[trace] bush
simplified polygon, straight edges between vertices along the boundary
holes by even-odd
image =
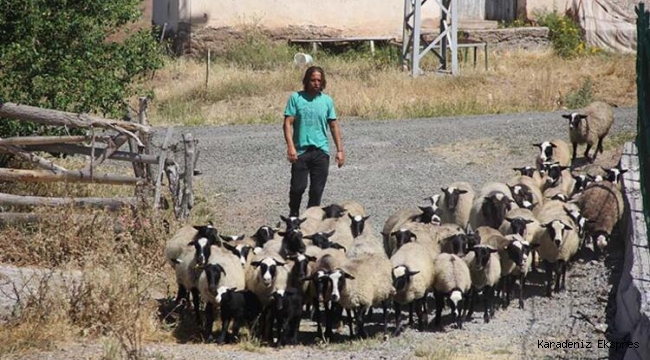
[[[134,82],[150,71],[161,67],[163,58],[159,44],[151,30],[127,31],[126,27],[140,18],[140,0],[120,0],[107,2],[102,0],[56,1],[31,0],[27,6],[23,0],[3,0],[3,10],[0,14],[0,38],[4,40],[0,50],[0,100],[72,112],[98,113],[105,116],[120,117],[125,113],[126,106],[125,99],[135,94]],[[0,133],[1,137],[53,133],[49,128],[5,120],[0,123]]]
[[[555,53],[559,56],[565,58],[573,58],[587,53],[587,49],[582,30],[575,21],[568,17],[559,15],[557,12],[550,12],[536,15],[539,23],[542,26],[548,27],[550,32],[550,37]]]

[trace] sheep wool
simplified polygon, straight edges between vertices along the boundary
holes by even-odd
[[[425,296],[428,289],[432,287],[434,280],[434,260],[430,255],[424,245],[416,242],[412,242],[404,245],[392,256],[390,260],[392,264],[393,277],[403,276],[405,267],[412,272],[419,272],[411,276],[407,286],[401,291],[395,293],[394,300],[401,304],[407,304]]]

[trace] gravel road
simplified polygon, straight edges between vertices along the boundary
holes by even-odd
[[[455,181],[469,181],[477,190],[484,182],[506,180],[513,175],[512,167],[532,164],[536,149],[530,144],[556,138],[568,139],[566,120],[556,112],[391,121],[368,121],[342,120],[342,129],[346,158],[346,165],[339,169],[332,165],[323,204],[349,199],[359,200],[371,215],[372,226],[378,232],[391,212],[399,208],[424,204],[423,197],[439,192],[441,187]],[[214,358],[251,359],[255,358],[382,359],[534,359],[545,358],[588,359],[609,358],[608,348],[599,348],[599,340],[604,342],[608,321],[606,314],[611,312],[611,282],[616,283],[621,259],[621,249],[616,247],[606,262],[579,258],[567,272],[567,290],[551,299],[543,297],[543,274],[534,274],[529,281],[525,310],[519,309],[515,300],[508,309],[498,311],[493,321],[484,325],[480,309],[462,331],[448,326],[441,332],[407,330],[398,338],[368,341],[365,345],[311,345],[279,350],[262,348],[263,354],[214,345],[164,343],[148,345],[148,350],[167,359]],[[286,160],[281,125],[255,126],[201,127],[176,129],[175,139],[180,139],[180,132],[191,132],[199,141],[200,157],[198,167],[203,173],[195,179],[208,195],[205,201],[213,205],[218,218],[213,219],[222,232],[249,233],[264,224],[274,224],[287,210],[290,165]],[[33,354],[34,358],[83,358],[102,356],[101,344],[69,344],[49,353]],[[635,132],[636,109],[615,109],[615,122],[611,133],[614,137]],[[569,349],[545,349],[538,346],[540,341],[578,341],[582,347],[591,344],[591,348]],[[610,149],[602,158],[604,165],[614,165],[621,153]],[[159,142],[164,133],[162,129],[155,139]]]

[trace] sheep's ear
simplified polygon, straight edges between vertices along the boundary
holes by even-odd
[[[550,144],[552,148],[557,148],[557,145],[553,143]]]
[[[226,241],[230,241],[234,239],[232,237],[219,234],[219,236],[222,240]]]
[[[220,272],[223,273],[224,276],[228,276],[227,275],[224,268],[220,265],[217,264],[218,267]]]
[[[286,263],[276,260],[275,259],[276,264],[280,266],[284,266],[285,264]]]
[[[588,115],[583,114],[579,114],[576,116],[580,119],[587,119],[588,117]]]
[[[541,226],[540,227],[544,228],[548,228],[549,227],[549,223],[543,223],[539,225]]]
[[[298,220],[298,225],[299,225],[306,221],[307,220],[306,216],[305,218],[299,219]]]
[[[570,168],[570,166],[561,166],[559,167],[561,171],[565,170]]]
[[[352,280],[356,278],[352,275],[344,271],[342,271],[344,275],[344,276],[346,279],[350,279]]]
[[[303,239],[313,240],[313,235],[303,235]]]
[[[564,228],[565,230],[569,230],[569,231],[573,230],[573,227],[572,227],[568,225],[564,224]]]
[[[229,292],[233,292],[237,290],[237,287],[230,287],[232,288],[228,288],[227,291]]]
[[[332,236],[335,232],[335,230],[332,230],[332,231],[328,233],[324,233],[323,235],[328,238]]]
[[[362,218],[364,222],[365,221],[369,219],[371,215],[368,215]]]
[[[460,194],[465,194],[469,192],[467,190],[459,189],[458,192]]]
[[[441,187],[441,191],[445,193],[447,193],[448,189],[448,187]]]
[[[535,147],[541,148],[541,143],[533,143],[532,145]]]
[[[622,174],[623,174],[629,171],[629,169],[621,169],[619,170],[621,175]]]
[[[353,220],[354,218],[349,212],[348,215],[349,219]]]
[[[411,236],[410,234],[410,238],[412,238],[416,240],[417,240],[417,237],[415,233],[410,232]]]
[[[494,253],[498,251],[499,250],[494,248],[488,247],[488,249],[490,253]]]
[[[224,248],[228,250],[228,251],[235,252],[237,251],[236,247],[231,245],[228,243],[224,243],[222,244]]]
[[[538,247],[542,244],[538,243],[532,243],[534,244],[530,244],[531,248],[533,248],[533,249]]]
[[[278,236],[279,235],[284,237],[286,234],[286,232],[278,232]]]
[[[193,246],[197,243],[195,242],[197,241],[193,240],[191,241],[186,245],[191,246]]]
[[[566,119],[571,120],[571,115],[569,114],[562,114],[561,116]]]
[[[513,223],[512,222],[514,219],[507,217],[505,217],[504,220],[508,221],[509,223]]]
[[[534,222],[533,220],[529,219],[524,219],[524,223],[526,224],[530,224]]]
[[[421,272],[419,271],[409,271],[408,274],[408,276],[412,276],[417,274]]]
[[[317,260],[318,259],[314,256],[309,255],[305,255],[305,256],[309,262],[313,262]]]
[[[345,252],[348,250],[343,246],[339,244],[334,242],[335,243],[331,243],[331,247],[335,249],[341,249]]]
[[[288,219],[282,215],[280,215],[280,219],[284,222],[286,222],[284,223],[288,222]],[[278,226],[279,228],[279,225]]]
[[[261,261],[253,261],[252,263],[251,261],[251,266],[255,267],[259,267],[261,265]]]

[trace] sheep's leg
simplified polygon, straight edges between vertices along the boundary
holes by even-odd
[[[204,340],[206,343],[213,342],[214,340],[212,333],[212,329],[214,321],[214,307],[209,303],[206,304],[205,313],[205,317],[206,319],[204,333]]]
[[[456,317],[456,322],[458,329],[462,329],[463,315],[463,309],[466,308],[467,300],[466,298],[462,298],[459,305],[462,308],[457,310],[458,315]]]
[[[300,316],[296,316],[293,320],[291,324],[292,336],[293,334],[290,344],[293,345],[297,345],[298,343],[298,338],[300,323]]]
[[[531,251],[532,261],[531,266],[531,270],[533,273],[537,273],[538,272],[536,264],[536,254],[537,254],[535,249],[532,249]]]
[[[564,287],[566,279],[566,272],[567,264],[564,260],[560,260],[559,262],[562,267],[561,269],[562,273],[562,283],[560,286],[560,291],[564,291]]]
[[[473,313],[474,309],[474,305],[478,297],[478,289],[472,287],[471,292],[469,306],[468,311],[466,316],[467,320],[471,320],[472,318]]]
[[[383,331],[384,335],[387,334],[388,326],[388,300],[384,300],[383,302],[382,300],[383,319]]]
[[[198,288],[193,288],[189,291],[191,291],[192,299],[194,308],[195,316],[196,323],[199,324],[201,323],[200,308],[200,296]]]
[[[398,336],[400,335],[402,330],[403,330],[401,326],[401,304],[395,301],[393,301],[395,314],[395,329],[393,334],[394,336]]]
[[[221,332],[218,338],[217,337],[217,342],[218,344],[222,344],[227,341],[228,337],[228,330],[230,323],[230,319],[231,318],[222,316],[221,318],[222,320],[222,325]]]
[[[358,337],[363,339],[367,338],[367,334],[364,329],[366,317],[363,315],[366,314],[367,308],[366,310],[363,306],[359,306],[355,312],[357,316],[356,315],[357,325],[357,333]]]
[[[489,323],[490,319],[490,317],[494,315],[492,306],[493,304],[493,300],[494,290],[492,286],[485,286],[483,290],[484,310],[484,321],[485,323]]]
[[[179,284],[176,298],[174,302],[176,307],[183,299],[186,299],[187,301],[188,295],[187,289],[184,286]]]
[[[239,332],[242,324],[242,320],[240,319],[234,319],[233,324],[231,338],[232,342],[236,342],[239,337]],[[226,333],[226,343],[231,342],[230,340],[229,342],[227,335],[227,331]],[[226,329],[227,330],[227,327],[225,327]]]
[[[600,136],[602,137],[599,137],[598,143],[597,145],[596,152],[600,152],[602,154],[604,150],[603,147],[603,141],[605,136]],[[596,154],[595,153],[594,156],[594,160],[596,156]]]
[[[413,315],[414,311],[414,305],[412,301],[409,305],[409,327],[413,327],[414,323]]]
[[[595,154],[593,159],[590,158],[588,154],[592,146],[591,144],[587,144],[586,146],[586,150],[585,151],[584,156],[589,162],[593,162],[593,161],[595,158]]]
[[[559,260],[555,262],[554,287],[553,291],[556,293],[560,293],[560,287],[561,273],[562,265],[560,260]]]
[[[514,285],[514,281],[511,275],[510,274],[506,275],[508,276],[502,277],[505,295],[505,300],[502,305],[502,309],[507,309],[509,305],[511,300],[511,296],[512,288]]]
[[[353,338],[354,336],[353,320],[355,316],[354,317],[353,310],[351,309],[346,309],[347,315],[348,324],[350,333],[350,338]],[[356,317],[359,317],[360,314],[358,313],[357,312]]]
[[[543,260],[543,264],[545,272],[546,282],[546,295],[549,297],[553,296],[552,295],[552,291],[553,273],[553,264],[552,264],[546,260]]]
[[[526,277],[523,272],[522,274],[521,272],[519,279],[519,285],[520,283],[519,290],[519,307],[520,309],[524,309],[524,303],[523,296],[525,284]]]
[[[416,303],[415,308],[416,313],[418,317],[418,330],[420,331],[424,331],[425,326],[428,321],[428,315],[425,310],[426,297],[413,301]]]
[[[436,312],[434,321],[434,325],[438,328],[441,324],[441,315],[444,305],[444,300],[443,295],[440,291],[434,290],[434,295],[436,307]]]
[[[332,329],[333,325],[333,320],[332,307],[335,307],[333,303],[331,307],[326,303],[328,302],[324,302],[325,314],[325,329],[324,338],[328,340],[332,339],[333,331]],[[320,329],[320,317],[318,317],[318,323]],[[319,334],[323,334],[320,331],[323,329],[319,330]],[[320,310],[317,311],[320,313]]]
[[[573,168],[573,165],[575,162],[577,152],[577,148],[578,144],[577,142],[572,142],[572,146],[573,150],[572,155],[571,165]]]

